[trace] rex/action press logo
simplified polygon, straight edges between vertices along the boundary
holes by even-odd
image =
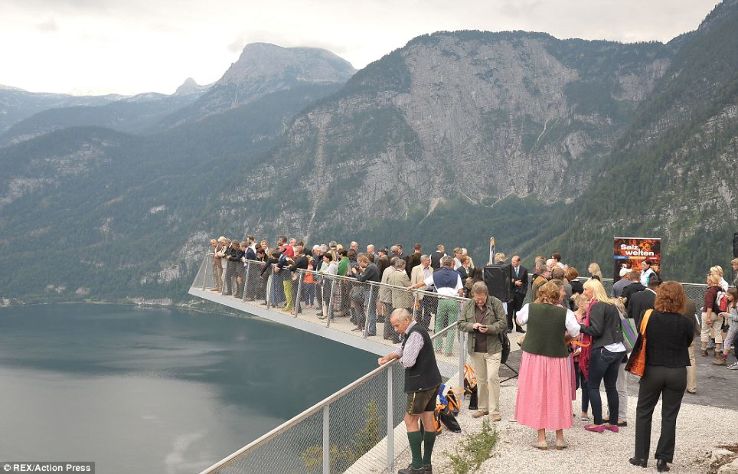
[[[32,461],[18,462],[14,461],[12,462],[2,462],[2,468],[3,472],[10,472],[12,473],[19,472],[66,473],[95,473],[95,462],[38,462]]]

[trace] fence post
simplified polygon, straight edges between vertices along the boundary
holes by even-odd
[[[249,281],[250,271],[251,265],[247,259],[246,265],[245,277],[245,280],[244,285],[242,293],[242,301],[246,301],[247,299],[247,291],[249,287]]]
[[[466,334],[458,329],[458,324],[457,322],[458,346],[459,353],[458,358],[459,366],[458,383],[458,387],[463,390],[464,384],[464,376],[465,354],[465,343]]]
[[[273,273],[269,267],[269,274],[267,279],[266,292],[266,309],[270,309],[273,288]]]
[[[328,304],[326,314],[326,318],[327,322],[326,327],[330,327],[330,324],[333,317],[333,297],[335,289],[337,283],[335,278],[331,279],[329,277],[329,281],[331,281],[331,287]]]
[[[294,294],[294,317],[298,317],[301,309],[300,303],[302,298],[302,287],[304,275],[302,268],[295,271],[298,273],[298,281],[297,288]],[[291,275],[288,277],[291,278]]]
[[[388,472],[394,472],[394,434],[393,387],[393,364],[389,364],[387,368],[387,449],[387,454]]]
[[[368,338],[368,332],[370,316],[370,312],[372,311],[372,296],[374,292],[371,282],[368,281],[364,283],[368,286],[369,291],[368,302],[364,306],[364,325],[365,327],[363,333],[363,338]],[[374,319],[374,323],[376,327],[376,314]]]
[[[208,252],[205,253],[205,257],[204,266],[205,264],[202,288],[203,291],[206,290],[207,279],[207,275],[208,261],[207,263],[208,257]]]
[[[417,292],[414,292],[414,298],[412,316],[414,321],[418,321],[417,317],[417,313],[419,297]],[[424,328],[427,330],[430,328]]]
[[[323,474],[330,474],[330,415],[329,411],[331,406],[327,403],[323,408]]]

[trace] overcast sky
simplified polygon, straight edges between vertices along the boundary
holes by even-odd
[[[718,2],[714,0],[511,0],[464,1],[430,0],[333,0],[305,1],[289,0],[256,2],[245,0],[0,0],[0,84],[38,92],[57,92],[84,94],[160,92],[171,93],[190,75],[200,84],[216,81],[237,58],[244,45],[257,41],[269,42],[284,46],[309,46],[326,48],[348,60],[358,69],[403,45],[416,36],[441,30],[475,29],[492,31],[519,30],[547,32],[558,38],[606,39],[627,42],[655,40],[665,42],[684,32],[694,30]]]

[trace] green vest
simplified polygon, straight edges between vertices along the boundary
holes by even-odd
[[[529,305],[529,311],[527,325],[527,330],[524,341],[522,346],[522,350],[529,353],[551,357],[568,357],[568,352],[567,347],[564,339],[566,314],[566,310],[562,307],[546,304],[533,303]]]

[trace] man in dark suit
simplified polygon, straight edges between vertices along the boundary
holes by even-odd
[[[633,319],[636,325],[636,328],[639,328],[642,317],[646,310],[654,308],[656,290],[661,283],[660,277],[654,272],[649,279],[649,287],[630,296],[630,303],[628,306],[628,317]]]
[[[430,266],[432,267],[434,271],[439,269],[441,266],[441,260],[445,255],[445,248],[443,244],[437,244],[437,250],[431,254],[431,262]]]
[[[642,285],[639,281],[635,281],[628,285],[622,290],[621,297],[625,299],[625,305],[626,309],[630,309],[630,303],[633,295],[638,292],[642,291],[646,289],[646,287]]]
[[[521,265],[520,257],[516,255],[511,258],[511,288],[512,300],[508,303],[507,310],[507,321],[508,331],[513,331],[513,323],[517,311],[521,309],[528,290],[529,278],[527,269]],[[517,328],[517,332],[523,333],[525,332],[522,327],[517,326],[517,322],[514,323]]]

